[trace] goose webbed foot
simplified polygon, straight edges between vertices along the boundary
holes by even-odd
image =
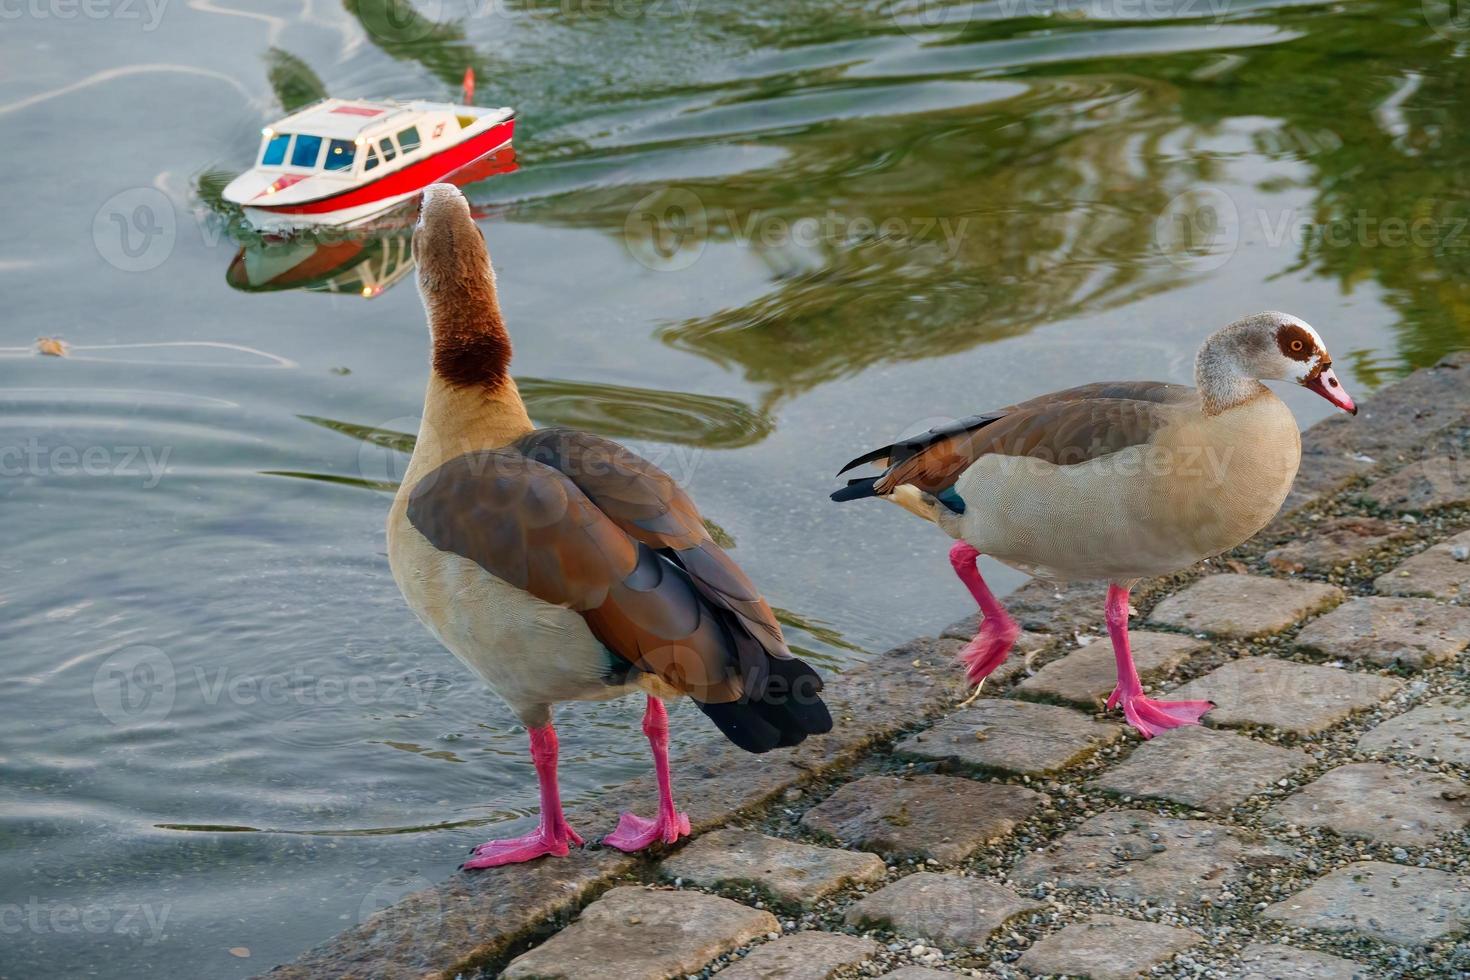
[[[583,845],[585,841],[563,821],[559,826],[551,828],[541,827],[522,837],[489,841],[474,848],[471,858],[461,865],[461,869],[470,870],[488,868],[529,861],[542,856],[566,857],[572,844]]]
[[[949,557],[955,573],[968,588],[980,609],[983,617],[976,635],[959,653],[957,659],[965,665],[967,684],[978,689],[985,679],[1004,662],[1020,633],[1020,628],[990,591],[980,574],[977,564],[980,552],[963,540],[951,547]]]
[[[1120,686],[1115,688],[1105,704],[1109,710],[1121,703],[1126,720],[1147,739],[1171,729],[1200,723],[1200,718],[1216,705],[1210,701],[1166,701],[1154,700],[1143,695],[1141,690],[1135,693],[1126,692]]]
[[[671,844],[691,833],[689,817],[676,809],[672,794],[671,775],[668,757],[669,725],[666,709],[659,698],[648,695],[642,729],[650,741],[659,791],[659,816],[652,820],[624,811],[615,831],[604,838],[602,844],[627,852],[637,851],[655,843]]]
[[[681,812],[670,810],[651,820],[629,812],[624,812],[615,831],[604,838],[602,844],[627,852],[636,852],[655,843],[671,844],[691,833],[688,815]]]
[[[1000,616],[987,616],[982,622],[978,634],[958,653],[958,660],[965,665],[967,683],[971,686],[978,686],[1004,662],[1020,633],[1020,627],[1003,612]]]

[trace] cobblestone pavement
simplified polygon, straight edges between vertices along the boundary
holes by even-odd
[[[1470,444],[1470,356],[1461,355],[1378,393],[1356,420],[1330,420],[1305,434],[1303,471],[1286,514],[1235,554],[1135,591],[1139,662],[1150,694],[1216,700],[1206,728],[1184,728],[1145,742],[1099,705],[1112,683],[1099,588],[1027,584],[1010,601],[1028,633],[1000,680],[965,708],[952,660],[973,622],[906,645],[831,683],[840,731],[781,757],[721,756],[675,773],[697,826],[693,840],[640,859],[590,849],[568,860],[465,877],[417,895],[272,976],[663,978],[721,976],[732,980],[1080,976],[1311,978],[1470,976]],[[641,783],[608,804],[648,793]]]

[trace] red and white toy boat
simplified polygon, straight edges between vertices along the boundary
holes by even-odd
[[[256,166],[231,181],[222,193],[226,200],[241,206],[247,219],[258,229],[276,231],[306,226],[354,224],[390,208],[488,155],[510,145],[515,121],[515,110],[419,101],[401,102],[324,99],[265,128]],[[473,75],[467,71],[465,85],[467,103],[473,92]]]

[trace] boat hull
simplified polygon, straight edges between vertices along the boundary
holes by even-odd
[[[367,183],[355,185],[315,199],[268,206],[252,203],[241,204],[242,212],[252,226],[262,231],[281,232],[297,228],[325,226],[351,226],[368,220],[414,197],[430,184],[444,180],[486,157],[505,151],[511,143],[515,121],[513,116],[440,152]]]

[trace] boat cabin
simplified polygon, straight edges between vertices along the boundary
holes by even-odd
[[[400,168],[458,141],[460,131],[476,122],[476,115],[458,115],[442,106],[426,103],[408,103],[392,107],[364,102],[328,99],[298,111],[264,130],[256,167],[292,175],[333,174],[358,180],[369,179]]]

